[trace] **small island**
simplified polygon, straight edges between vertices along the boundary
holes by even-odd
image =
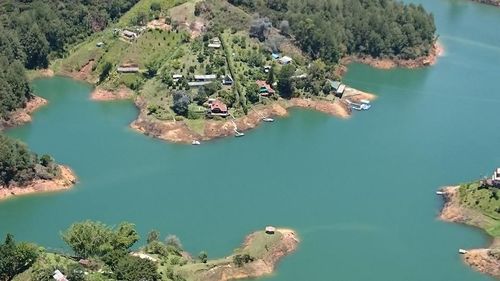
[[[16,243],[12,235],[7,235],[5,242],[0,247],[7,245],[16,259],[22,261],[22,266],[15,266],[7,272],[0,271],[0,275],[15,281],[28,280],[47,280],[51,279],[76,281],[85,280],[118,280],[133,281],[142,280],[192,281],[205,280],[222,281],[262,277],[273,273],[279,261],[296,250],[299,243],[296,231],[269,226],[262,230],[248,235],[241,246],[230,255],[224,258],[209,259],[208,252],[202,251],[195,257],[184,251],[180,240],[174,235],[167,236],[165,240],[160,240],[160,232],[153,230],[148,235],[146,245],[135,250],[130,249],[139,240],[139,236],[133,224],[124,222],[116,227],[109,227],[99,222],[85,221],[74,224],[62,233],[62,238],[74,253],[49,252],[30,243]],[[0,257],[6,259],[3,264],[11,262],[5,255]]]
[[[483,249],[461,250],[465,262],[472,267],[477,270],[500,279],[500,189],[500,167],[493,174],[490,178],[457,186],[446,187],[437,192],[442,193],[445,200],[445,205],[439,217],[443,220],[451,222],[462,223],[480,228],[492,236],[492,243],[489,248]]]

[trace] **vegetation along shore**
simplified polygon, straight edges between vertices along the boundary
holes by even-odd
[[[67,189],[73,186],[76,182],[76,176],[70,168],[57,164],[51,156],[47,155],[39,156],[28,149],[24,144],[0,134],[0,172],[0,200],[15,196],[43,192],[57,191]]]
[[[472,0],[480,3],[496,6],[499,6],[500,8],[500,0]]]
[[[148,234],[147,244],[135,250],[130,250],[140,238],[134,225],[126,222],[112,228],[99,222],[85,221],[71,225],[62,235],[62,238],[72,251],[72,253],[50,252],[30,243],[15,243],[13,235],[7,235],[5,242],[0,245],[0,249],[7,254],[0,256],[5,267],[0,267],[0,276],[6,280],[22,281],[27,280],[69,280],[73,281],[88,280],[120,280],[131,281],[144,280],[191,281],[206,280],[221,281],[254,278],[271,274],[280,260],[295,251],[299,243],[297,235],[293,230],[276,228],[270,226],[261,231],[257,231],[247,236],[242,245],[227,257],[210,259],[208,253],[203,251],[196,256],[191,255],[183,250],[180,240],[174,235],[167,236],[165,240],[160,239],[160,232],[153,230]]]
[[[473,268],[479,271],[500,279],[500,206],[499,191],[500,181],[495,182],[491,180],[485,180],[454,186],[446,187],[442,189],[445,205],[439,217],[443,220],[452,222],[468,224],[482,229],[487,233],[492,236],[492,244],[487,249],[474,249],[465,251],[463,255],[464,261]],[[500,169],[494,172],[493,177],[497,176],[499,181],[500,179]]]

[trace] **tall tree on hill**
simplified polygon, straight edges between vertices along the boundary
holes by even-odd
[[[189,96],[185,91],[175,91],[173,95],[173,104],[172,108],[176,114],[180,115],[181,116],[187,116],[188,111],[188,107],[191,101],[190,97]]]
[[[4,243],[0,244],[0,280],[5,281],[11,280],[18,274],[28,269],[36,260],[39,254],[39,252],[36,246],[32,244],[24,243],[16,244],[13,237],[11,234],[7,234]]]
[[[278,88],[280,95],[284,98],[291,98],[293,94],[293,81],[292,76],[294,75],[296,68],[292,65],[284,65],[281,70],[278,77]]]
[[[25,66],[30,69],[39,68],[47,68],[48,64],[49,45],[45,37],[36,23],[29,28],[21,39],[21,43],[24,48],[24,52],[27,56]]]

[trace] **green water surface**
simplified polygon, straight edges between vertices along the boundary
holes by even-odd
[[[171,144],[144,136],[129,129],[128,125],[138,114],[132,102],[113,102],[97,103],[89,100],[91,86],[65,78],[41,79],[33,83],[36,93],[49,100],[50,104],[37,112],[32,123],[9,131],[9,135],[24,140],[35,152],[51,154],[60,162],[71,166],[79,176],[79,183],[71,191],[17,198],[0,203],[0,236],[10,231],[20,240],[34,241],[49,248],[64,248],[59,233],[75,221],[91,219],[114,225],[122,221],[134,222],[144,238],[149,229],[157,228],[165,236],[170,233],[178,235],[187,249],[195,254],[205,249],[211,257],[224,256],[240,244],[245,235],[267,225],[286,226],[297,230],[302,241],[297,252],[283,260],[274,276],[265,279],[274,281],[337,280],[426,281],[456,281],[491,280],[486,276],[476,273],[461,262],[456,249],[487,246],[489,238],[478,229],[438,221],[436,217],[442,206],[441,199],[433,194],[441,186],[476,179],[500,165],[500,109],[500,9],[460,0],[421,0],[425,7],[434,13],[441,41],[447,50],[436,66],[423,69],[381,71],[362,65],[352,65],[345,79],[350,85],[380,95],[370,111],[356,114],[349,120],[340,120],[314,111],[292,110],[290,117],[248,132],[244,138],[228,138],[209,142],[197,147]]]

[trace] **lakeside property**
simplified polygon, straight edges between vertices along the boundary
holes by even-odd
[[[305,51],[300,38],[293,35],[287,21],[275,25],[267,18],[260,18],[252,8],[223,1],[166,1],[153,10],[148,1],[141,1],[122,17],[118,23],[92,35],[87,40],[74,46],[65,58],[54,61],[49,68],[55,73],[87,81],[96,86],[91,98],[96,100],[133,99],[141,112],[131,127],[145,134],[174,142],[190,143],[234,135],[241,136],[243,131],[253,128],[263,120],[285,115],[288,107],[305,107],[343,118],[350,117],[353,108],[370,108],[357,106],[353,107],[353,102],[368,102],[374,99],[374,95],[347,87],[341,81],[340,71],[353,58],[371,58],[369,62],[394,62],[392,66],[419,67],[434,64],[438,53],[428,42],[432,41],[434,30],[431,18],[421,18],[412,20],[426,22],[421,32],[422,41],[403,55],[392,54],[385,56],[381,50],[368,55],[359,50],[359,56],[351,55],[351,59],[340,62],[323,54],[312,54]],[[137,21],[136,16],[140,13],[150,15],[147,20]],[[405,11],[410,17],[424,11]],[[356,92],[352,95],[344,94],[344,90]],[[394,10],[400,12],[401,7],[394,5]]]
[[[439,217],[443,220],[451,222],[462,223],[482,229],[492,237],[492,243],[489,248],[483,249],[461,250],[465,262],[472,267],[477,270],[500,279],[500,201],[499,197],[500,179],[500,168],[496,169],[491,177],[480,181],[454,186],[448,187],[441,189],[445,200],[445,204]]]

